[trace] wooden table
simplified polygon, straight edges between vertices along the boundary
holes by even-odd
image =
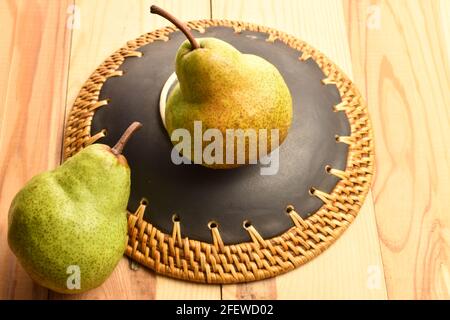
[[[407,299],[450,298],[450,199],[450,1],[393,0],[389,1],[365,0],[358,1],[198,0],[183,1],[49,0],[1,0],[0,5],[0,173],[0,298],[51,299],[69,298],[116,299],[235,299],[276,298],[283,299],[330,298]],[[110,278],[99,288],[82,295],[60,296],[33,283],[17,262],[7,245],[6,237],[8,208],[13,197],[26,181],[39,172],[53,168],[60,163],[63,129],[67,114],[81,86],[95,68],[110,54],[129,40],[168,23],[164,19],[148,14],[151,3],[164,7],[182,19],[222,18],[249,21],[280,29],[307,41],[330,57],[354,80],[368,102],[375,132],[377,173],[372,189],[359,216],[346,233],[327,251],[311,262],[287,274],[261,282],[238,285],[200,285],[179,281],[156,275],[142,267],[136,271],[130,270],[128,260],[124,258]]]

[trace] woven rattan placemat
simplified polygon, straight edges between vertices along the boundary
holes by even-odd
[[[367,108],[359,92],[345,74],[331,61],[321,53],[304,42],[282,32],[258,25],[234,21],[212,20],[202,20],[187,23],[189,27],[200,32],[211,26],[221,26],[233,28],[235,32],[239,33],[245,30],[267,33],[267,41],[281,41],[292,48],[299,51],[299,60],[313,59],[327,77],[322,81],[326,85],[335,85],[339,92],[342,102],[334,106],[335,112],[345,112],[349,121],[351,130],[350,136],[337,136],[335,142],[349,144],[347,166],[345,171],[327,167],[328,173],[340,179],[333,191],[328,193],[312,188],[311,193],[323,202],[323,207],[304,220],[296,211],[294,207],[287,207],[287,213],[292,220],[292,227],[281,235],[270,239],[264,239],[252,225],[244,226],[251,237],[251,242],[228,245],[223,244],[218,225],[210,225],[212,241],[208,243],[183,237],[179,219],[174,219],[172,232],[167,234],[159,230],[143,218],[147,204],[144,200],[135,212],[128,214],[129,236],[126,254],[134,260],[162,274],[186,280],[211,283],[231,283],[253,281],[275,276],[288,271],[312,259],[326,249],[343,233],[359,212],[369,188],[374,170],[374,149],[372,131]],[[93,116],[97,109],[108,104],[108,100],[99,100],[100,90],[109,77],[122,76],[122,71],[118,70],[126,58],[143,55],[137,49],[158,40],[167,41],[171,33],[177,30],[173,27],[167,27],[146,34],[132,41],[109,57],[90,77],[83,86],[71,110],[66,127],[64,139],[64,159],[68,158],[84,147],[96,141],[106,134],[102,131],[91,136],[91,125]]]

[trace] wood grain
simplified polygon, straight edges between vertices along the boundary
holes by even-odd
[[[228,285],[223,287],[222,298],[227,299],[271,299],[275,297],[282,299],[325,298],[367,298],[382,299],[386,298],[383,272],[371,197],[370,193],[360,215],[340,240],[324,253],[307,264],[282,276],[262,282],[239,285]],[[342,4],[334,1],[262,1],[214,0],[212,10],[213,18],[223,18],[253,22],[279,29],[305,40],[323,52],[343,69],[351,77],[352,71]],[[377,283],[372,285],[374,276]]]
[[[367,97],[374,126],[377,151],[376,155],[377,173],[373,188],[374,202],[386,279],[388,295],[390,299],[450,299],[450,217],[448,211],[450,188],[450,136],[450,78],[449,1],[345,1],[344,6],[346,13],[348,34],[355,80]]]
[[[3,28],[0,38],[0,210],[0,299],[47,299],[47,290],[35,285],[17,262],[7,244],[7,218],[9,206],[15,194],[33,175],[56,166],[60,160],[62,136],[71,32],[66,27],[66,10],[71,1],[0,1],[0,19]]]
[[[447,61],[450,61],[450,1],[445,0],[441,0],[439,3],[440,21],[441,25],[441,29],[443,33],[444,41],[441,45],[442,45],[447,53]]]
[[[160,5],[184,21],[210,17],[210,5],[208,0],[198,0],[186,2],[174,1],[136,1],[126,2],[118,0],[76,0],[76,9],[80,14],[80,22],[78,30],[74,28],[71,53],[68,92],[68,98],[66,108],[70,109],[81,87],[90,75],[108,56],[121,47],[128,41],[154,29],[171,24],[162,18],[149,13],[150,4]],[[81,295],[71,296],[60,295],[52,292],[49,298],[56,299],[155,299],[220,299],[220,286],[202,286],[187,282],[176,281],[157,275],[141,266],[138,271],[130,270],[127,258],[123,258],[111,277],[100,287]]]
[[[368,102],[374,126],[376,142],[377,173],[372,193],[368,197],[360,215],[334,246],[303,267],[274,279],[247,284],[223,286],[223,299],[239,299],[386,298],[399,299],[450,298],[450,216],[447,211],[450,188],[450,91],[450,1],[393,0],[389,1],[367,0],[320,1],[268,0],[259,1],[217,0],[210,0],[162,1],[75,0],[80,24],[70,19],[73,13],[69,6],[74,0],[51,1],[2,0],[0,4],[0,20],[3,28],[0,37],[0,262],[0,299],[111,299],[220,299],[220,286],[198,285],[162,277],[142,267],[136,271],[130,270],[128,259],[122,259],[112,276],[99,288],[83,295],[63,296],[51,293],[32,282],[9,250],[6,240],[8,208],[14,195],[33,175],[56,166],[60,161],[62,134],[65,112],[70,108],[84,81],[104,59],[128,40],[168,23],[162,19],[147,13],[151,3],[159,4],[184,20],[208,18],[211,10],[214,18],[236,19],[268,25],[298,36],[325,53],[355,80]]]

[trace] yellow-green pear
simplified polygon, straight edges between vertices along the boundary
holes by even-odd
[[[96,287],[103,283],[112,272],[126,249],[127,233],[127,225],[126,210],[130,192],[130,171],[126,159],[121,153],[125,144],[134,131],[140,127],[140,123],[135,122],[125,132],[117,144],[112,148],[103,144],[93,144],[79,152],[53,171],[41,173],[30,180],[18,193],[13,200],[9,211],[8,230],[8,242],[11,249],[27,272],[38,284],[60,293],[80,293]]]
[[[231,45],[221,40],[214,38],[205,38],[195,39],[184,24],[160,8],[153,6],[151,11],[161,15],[174,23],[188,38],[179,48],[176,57],[176,74],[179,82],[169,95],[166,106],[165,115],[165,126],[170,136],[176,129],[187,129],[194,138],[195,122],[201,122],[202,135],[207,129],[218,129],[223,139],[222,147],[223,163],[217,163],[209,164],[204,162],[200,164],[213,168],[233,168],[243,164],[237,162],[238,145],[236,135],[228,135],[227,130],[234,130],[253,131],[257,138],[252,140],[247,136],[245,140],[245,164],[255,159],[250,152],[250,141],[258,147],[265,142],[267,149],[265,155],[272,151],[271,131],[278,130],[278,139],[276,147],[284,141],[291,125],[293,115],[291,94],[282,76],[275,66],[259,56],[241,53]],[[225,158],[228,139],[234,139],[234,163],[227,163]],[[191,139],[191,154],[186,154],[181,150],[186,157],[195,160],[194,154],[195,150],[194,139]],[[260,130],[266,130],[267,141],[260,141]],[[203,149],[208,145],[209,141],[202,141]],[[259,158],[258,151],[255,158]]]

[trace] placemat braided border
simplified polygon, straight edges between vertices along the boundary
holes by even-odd
[[[210,224],[212,244],[182,237],[180,221],[174,218],[172,234],[165,234],[143,219],[147,201],[142,201],[136,212],[128,214],[128,245],[125,253],[134,260],[162,274],[186,280],[210,283],[232,283],[252,281],[275,276],[293,269],[309,261],[326,249],[342,234],[357,215],[369,189],[374,170],[374,146],[372,130],[367,108],[359,92],[345,74],[331,61],[324,55],[304,42],[283,32],[254,24],[236,21],[218,20],[200,20],[187,23],[189,27],[200,32],[211,26],[220,26],[231,27],[238,33],[244,30],[268,33],[268,42],[278,40],[301,52],[298,60],[303,61],[312,58],[327,76],[323,81],[324,85],[336,85],[343,101],[332,108],[337,112],[346,112],[351,128],[351,136],[336,136],[337,143],[345,143],[349,145],[347,168],[343,171],[328,167],[323,169],[341,179],[330,194],[311,188],[310,193],[323,201],[323,207],[306,219],[302,219],[292,206],[286,206],[286,212],[292,220],[294,226],[281,235],[270,239],[263,239],[252,225],[243,225],[251,237],[252,242],[229,245],[224,245],[217,224]],[[169,34],[177,30],[175,27],[166,27],[143,35],[135,40],[130,41],[101,64],[83,86],[72,108],[66,126],[64,140],[64,159],[68,158],[84,147],[105,136],[106,132],[102,131],[91,136],[91,122],[96,109],[108,104],[108,100],[98,100],[102,85],[110,77],[123,75],[118,69],[127,57],[139,57],[143,54],[135,50],[154,41],[167,41]]]

